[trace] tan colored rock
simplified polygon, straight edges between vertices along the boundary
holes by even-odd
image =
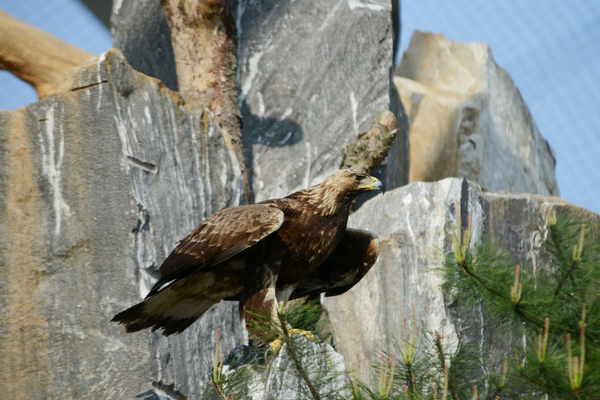
[[[477,183],[487,190],[520,193],[528,192],[549,195],[559,195],[555,174],[555,157],[549,145],[541,135],[526,105],[508,73],[495,63],[489,45],[482,43],[462,43],[450,41],[442,35],[416,31],[397,71],[394,81],[409,117],[410,125],[410,181],[434,181],[448,177],[465,177]]]

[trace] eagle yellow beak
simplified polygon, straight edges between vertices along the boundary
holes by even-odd
[[[371,183],[366,184],[360,186],[361,189],[374,190],[378,190],[382,192],[383,194],[385,191],[385,189],[381,181],[374,177],[368,177],[371,179]]]

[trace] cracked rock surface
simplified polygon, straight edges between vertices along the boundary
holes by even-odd
[[[221,303],[181,335],[165,338],[149,331],[125,336],[122,327],[109,322],[113,315],[140,300],[154,281],[156,269],[181,238],[206,217],[221,208],[239,204],[243,195],[239,166],[212,116],[185,104],[175,91],[177,82],[158,1],[122,2],[115,5],[113,24],[115,42],[132,62],[133,70],[120,52],[112,49],[81,70],[72,89],[15,111],[0,111],[0,311],[5,318],[0,325],[0,390],[13,399],[25,393],[32,399],[59,398],[176,398],[180,395],[198,399],[210,371],[216,328],[222,328],[221,347],[224,353],[245,341],[236,303]],[[317,181],[339,168],[342,144],[354,141],[380,112],[389,108],[398,116],[399,101],[391,86],[392,34],[389,2],[381,0],[319,2],[318,6],[294,1],[242,2],[234,5],[240,34],[241,102],[256,200],[283,195]],[[383,173],[389,188],[406,182],[400,165],[406,141],[393,149]]]
[[[160,82],[132,70],[119,51],[111,50],[81,70],[70,92],[54,95],[16,111],[0,111],[0,305],[0,313],[4,316],[0,328],[0,390],[12,399],[27,394],[29,398],[131,398],[151,387],[152,382],[178,382],[183,389],[198,385],[197,376],[204,376],[209,368],[201,350],[210,345],[217,325],[228,323],[229,335],[222,340],[224,350],[244,339],[235,304],[222,304],[209,312],[203,323],[168,341],[155,333],[125,335],[122,327],[109,322],[113,315],[140,300],[151,285],[156,264],[164,259],[177,242],[210,213],[223,207],[240,203],[242,182],[237,161],[225,143],[217,126],[208,118],[203,124],[200,111],[187,109],[178,94],[167,89]]]
[[[338,170],[342,159],[342,146],[354,141],[360,133],[367,130],[374,119],[384,110],[392,111],[403,128],[406,123],[400,102],[391,84],[392,75],[392,41],[391,2],[382,0],[354,1],[328,0],[310,3],[285,0],[283,1],[239,2],[236,9],[240,39],[239,60],[241,98],[240,103],[243,119],[243,135],[245,155],[252,172],[251,179],[256,201],[283,196],[318,182]],[[388,157],[383,178],[388,189],[407,183],[406,132],[401,129]]]

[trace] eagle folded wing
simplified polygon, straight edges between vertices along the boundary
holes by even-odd
[[[345,293],[363,278],[377,260],[379,249],[379,238],[373,233],[368,231],[348,228],[337,247],[324,263],[315,271],[301,281],[292,295],[291,299],[316,295],[324,292],[327,297],[339,295]]]
[[[160,275],[159,279],[146,297],[152,296],[168,283],[174,280],[183,278],[197,271],[211,269],[257,243],[280,228],[284,220],[284,213],[279,209],[260,204],[252,204],[223,209],[217,212],[207,219],[183,239],[163,263],[159,269]]]

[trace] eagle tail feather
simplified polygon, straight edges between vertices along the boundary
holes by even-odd
[[[179,299],[169,299],[171,294],[169,289],[164,289],[156,294],[114,316],[111,322],[117,322],[125,326],[125,331],[129,333],[151,328],[152,332],[161,329],[164,336],[182,332],[187,328],[214,305],[215,301],[209,298],[180,299],[183,301],[178,302]]]

